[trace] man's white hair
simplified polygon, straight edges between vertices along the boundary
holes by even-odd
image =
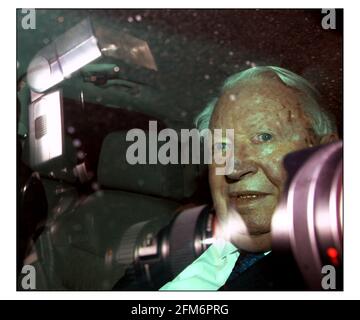
[[[313,131],[318,137],[337,132],[335,122],[329,114],[319,104],[320,96],[317,90],[306,80],[300,76],[286,69],[274,66],[260,66],[256,67],[250,68],[235,74],[226,79],[223,85],[219,96],[239,83],[240,81],[258,77],[265,73],[270,72],[276,74],[279,79],[286,85],[300,91],[303,95],[304,100],[302,104],[305,113],[311,117]],[[195,119],[195,124],[200,132],[204,129],[209,129],[211,117],[219,98],[213,98],[205,108]]]

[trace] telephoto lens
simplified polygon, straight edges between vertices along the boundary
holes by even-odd
[[[163,223],[159,220],[152,220],[140,222],[130,227],[122,237],[121,241],[116,254],[116,260],[118,264],[128,266],[125,275],[116,285],[116,289],[125,290],[156,290],[179,274],[184,269],[205,251],[211,244],[214,238],[215,228],[215,215],[209,206],[203,205],[181,211],[167,226],[162,227]]]
[[[342,142],[338,142],[307,149],[289,154],[283,161],[288,174],[288,181],[279,204],[272,220],[272,230],[273,250],[287,252],[291,251],[306,282],[310,289],[315,290],[330,289],[342,290],[343,281],[343,159],[342,155],[343,151]]]

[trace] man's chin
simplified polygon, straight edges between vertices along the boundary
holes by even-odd
[[[268,232],[263,232],[259,233],[259,232],[247,234],[243,234],[239,233],[236,234],[231,237],[231,242],[240,250],[246,251],[249,252],[266,252],[270,250],[271,250],[271,233],[270,231]]]

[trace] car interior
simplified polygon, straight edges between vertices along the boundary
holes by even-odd
[[[29,264],[35,267],[37,279],[36,290],[111,290],[124,275],[133,276],[134,253],[140,240],[151,243],[151,236],[161,231],[185,209],[206,204],[211,205],[211,197],[207,179],[207,167],[204,161],[194,164],[129,164],[126,157],[130,142],[126,137],[130,129],[142,129],[146,134],[146,143],[150,143],[149,121],[156,121],[158,131],[168,128],[176,130],[195,128],[194,119],[212,98],[216,97],[223,81],[230,75],[255,65],[272,65],[283,66],[305,77],[323,94],[327,107],[335,115],[341,136],[342,132],[342,54],[342,29],[327,32],[321,29],[321,10],[252,10],[141,9],[36,9],[36,29],[24,30],[19,24],[17,32],[17,284],[21,291],[22,267]],[[77,26],[90,25],[102,48],[97,58],[89,60],[53,83],[43,78],[35,81],[29,73],[39,52],[47,52],[51,46],[71,46],[63,36],[66,32],[79,42],[61,57],[63,69],[79,62],[73,54],[78,48],[85,51],[85,31],[76,35]],[[57,112],[49,110],[47,116],[37,116],[47,99],[56,99]],[[142,290],[158,290],[158,285],[143,285]],[[36,141],[46,136],[50,137],[46,144],[40,145]],[[143,240],[144,228],[149,222],[152,226]],[[44,85],[47,89],[35,91],[36,85]],[[21,22],[23,14],[19,8],[16,15]],[[156,148],[160,148],[165,142],[157,140]],[[168,281],[175,275],[168,275],[162,282]],[[149,265],[145,263],[144,272],[148,272]],[[58,146],[60,151],[54,156]]]

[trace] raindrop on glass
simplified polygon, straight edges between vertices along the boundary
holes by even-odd
[[[74,134],[75,132],[75,128],[73,126],[69,126],[67,129],[67,132],[70,134]]]
[[[78,139],[74,139],[73,142],[73,146],[77,148],[79,148],[81,145],[82,144],[80,140]]]
[[[95,191],[100,189],[99,184],[97,182],[93,182],[91,185],[92,189],[95,190]]]
[[[81,159],[85,158],[85,153],[83,151],[79,151],[78,153],[77,151],[77,156],[80,160]]]

